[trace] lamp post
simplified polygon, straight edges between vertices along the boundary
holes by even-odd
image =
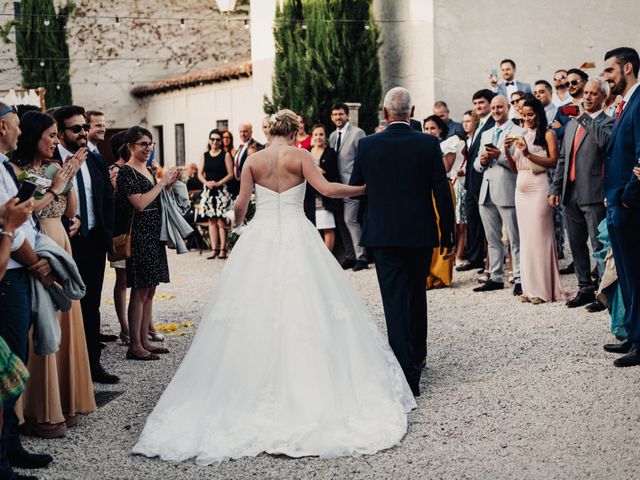
[[[216,3],[220,12],[227,15],[233,11],[235,7],[236,1],[237,0],[216,0]]]

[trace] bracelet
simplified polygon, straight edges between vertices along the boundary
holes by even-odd
[[[9,237],[12,241],[15,239],[15,236],[13,232],[10,232],[0,229],[0,236],[5,236]]]

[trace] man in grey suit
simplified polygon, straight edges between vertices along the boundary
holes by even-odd
[[[337,103],[331,106],[331,119],[337,128],[329,137],[330,146],[337,152],[338,165],[342,184],[349,184],[353,169],[354,161],[357,155],[358,142],[366,136],[363,130],[349,123],[349,107],[343,103]],[[338,220],[338,227],[345,250],[345,259],[341,266],[346,269],[353,267],[353,271],[365,270],[368,266],[365,247],[360,246],[361,226],[358,220],[360,201],[356,199],[344,199],[344,224]]]
[[[473,290],[479,292],[504,289],[504,277],[503,268],[505,252],[502,242],[502,227],[506,227],[512,255],[513,273],[515,283],[513,295],[522,295],[519,267],[519,234],[515,206],[515,197],[516,175],[511,169],[504,152],[504,140],[507,135],[522,135],[526,132],[508,119],[509,103],[506,97],[498,95],[491,100],[491,114],[495,122],[495,126],[482,133],[480,153],[474,162],[473,167],[476,171],[484,173],[479,198],[479,209],[487,240],[490,266],[490,277],[487,283]]]
[[[597,239],[599,225],[605,215],[602,179],[605,150],[612,132],[614,120],[602,110],[604,102],[609,93],[609,85],[599,77],[588,81],[584,87],[583,104],[584,110],[567,124],[553,181],[549,191],[549,202],[553,206],[563,203],[567,227],[570,247],[574,261],[575,272],[579,283],[579,291],[574,299],[567,302],[567,306],[571,308],[585,305],[595,300],[595,286],[591,278],[591,269],[590,254],[587,242],[589,240],[594,251],[602,248]]]
[[[518,81],[515,77],[516,73],[516,65],[514,61],[510,59],[503,59],[500,64],[501,73],[504,81],[498,84],[496,88],[496,93],[510,99],[512,94],[517,91],[521,91],[525,93],[533,93],[530,85],[526,83]]]

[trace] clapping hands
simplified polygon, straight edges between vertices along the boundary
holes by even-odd
[[[5,232],[13,232],[28,219],[32,212],[33,204],[32,198],[19,204],[17,198],[12,198],[0,207],[0,224]]]
[[[173,186],[179,177],[180,171],[174,167],[170,167],[164,174],[159,182],[165,187],[169,187]]]

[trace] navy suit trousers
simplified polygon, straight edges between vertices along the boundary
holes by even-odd
[[[606,217],[608,229],[620,287],[625,308],[624,324],[628,334],[628,340],[632,341],[635,346],[640,346],[640,255],[638,255],[638,248],[640,244],[640,209],[626,208],[620,205],[610,205],[607,209]]]

